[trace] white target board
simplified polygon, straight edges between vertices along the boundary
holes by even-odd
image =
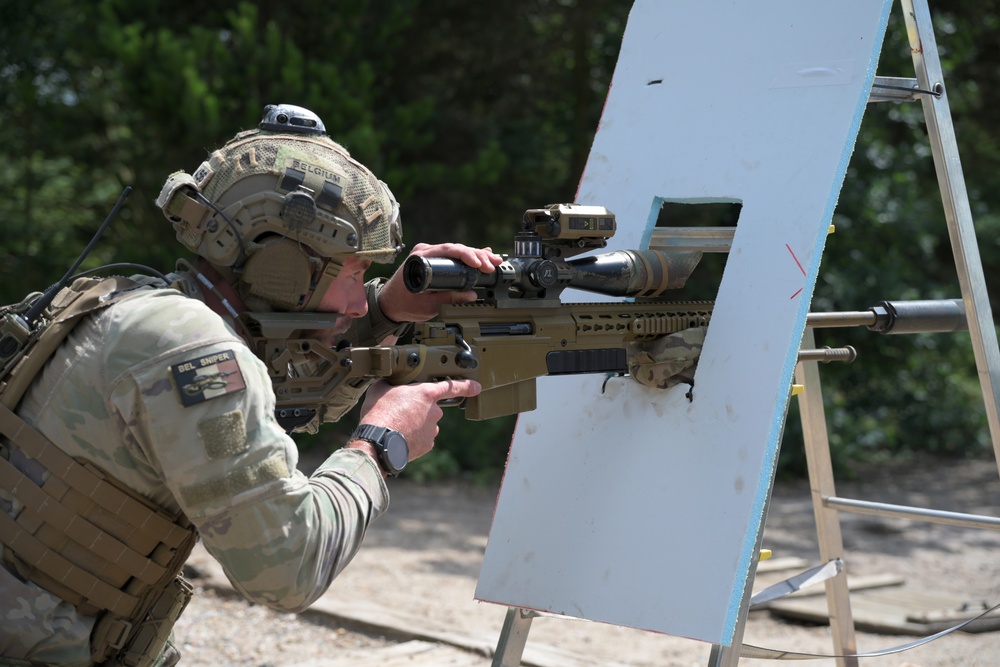
[[[741,210],[690,399],[685,385],[666,390],[648,389],[631,380],[583,376],[540,379],[538,409],[519,417],[476,592],[479,600],[661,632],[731,646],[762,526],[798,351],[826,237],[871,86],[889,12],[890,0],[637,1],[632,8],[608,98],[579,189],[578,202],[604,205],[617,215],[619,230],[608,249],[646,248],[662,202],[736,202]],[[577,291],[569,300],[595,300]]]

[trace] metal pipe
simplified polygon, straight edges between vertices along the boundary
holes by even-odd
[[[522,663],[522,658],[531,624],[532,618],[531,614],[525,614],[523,609],[515,607],[508,607],[504,622],[491,665],[493,667],[518,667]]]
[[[974,528],[985,528],[1000,530],[1000,518],[938,510],[920,508],[829,496],[823,498],[824,506],[834,509],[862,514],[866,514],[902,518]]]
[[[816,349],[803,349],[799,351],[798,358],[798,362],[809,361],[814,361],[826,363],[834,361],[841,361],[850,363],[857,359],[857,351],[851,346],[846,346],[841,348],[833,348],[827,347]]]
[[[863,311],[825,312],[811,313],[807,314],[807,326],[814,328],[832,328],[858,326],[872,326],[877,322],[877,317],[875,313],[870,311]]]
[[[968,326],[962,301],[958,299],[938,300],[884,301],[880,302],[866,311],[853,311],[822,313],[811,313],[807,315],[807,326],[814,328],[833,327],[864,326],[880,334],[942,333],[968,330]]]

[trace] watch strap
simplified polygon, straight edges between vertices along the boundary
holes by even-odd
[[[361,424],[356,427],[351,436],[351,439],[363,440],[372,444],[376,451],[380,465],[390,476],[396,476],[402,471],[405,466],[394,466],[391,460],[385,442],[386,437],[391,433],[398,433],[389,428],[367,424]]]
[[[352,434],[351,438],[364,440],[376,445],[376,447],[381,446],[381,440],[389,430],[388,428],[366,424],[359,424]]]

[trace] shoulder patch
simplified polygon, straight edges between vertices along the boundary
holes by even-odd
[[[246,385],[233,349],[220,352],[181,362],[170,367],[182,404],[187,407],[203,402],[210,399],[244,390]]]

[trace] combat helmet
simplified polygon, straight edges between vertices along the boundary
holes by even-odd
[[[258,128],[242,132],[209,156],[192,175],[179,170],[169,177],[155,203],[175,227],[176,237],[185,247],[210,263],[237,291],[251,310],[315,310],[329,283],[336,277],[346,256],[354,255],[380,263],[392,262],[403,245],[398,205],[389,188],[327,135],[323,122],[312,111],[292,105],[267,105]]]

